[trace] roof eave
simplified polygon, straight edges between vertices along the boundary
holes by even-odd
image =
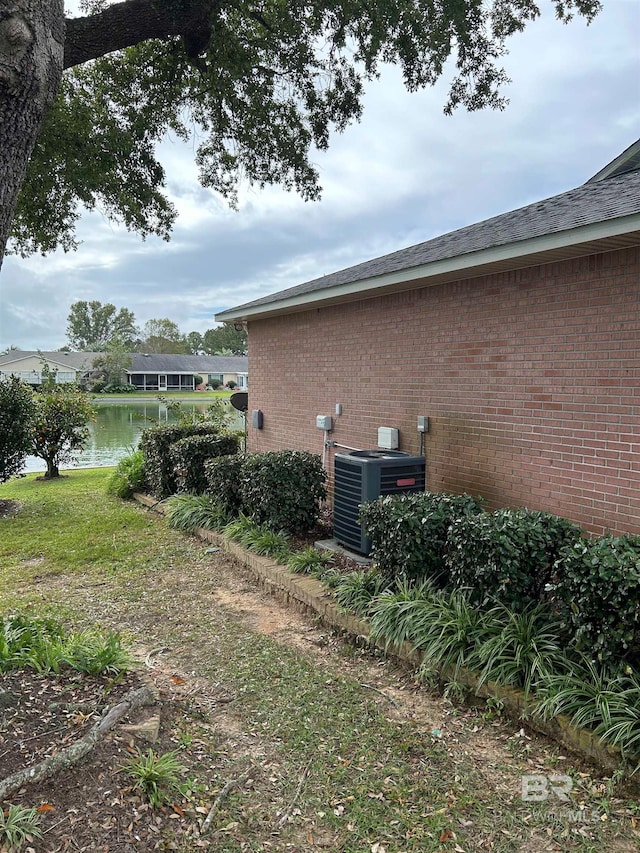
[[[296,312],[333,303],[353,301],[364,297],[368,298],[386,293],[435,285],[482,275],[553,262],[640,244],[640,213],[523,240],[417,266],[292,296],[281,300],[254,305],[249,304],[217,313],[214,318],[220,322],[247,321]]]

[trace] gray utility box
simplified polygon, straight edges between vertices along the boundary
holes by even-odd
[[[336,454],[334,462],[334,537],[341,545],[367,556],[371,550],[371,541],[365,534],[363,525],[358,521],[360,505],[386,495],[420,492],[425,490],[425,457],[392,450],[363,450]]]

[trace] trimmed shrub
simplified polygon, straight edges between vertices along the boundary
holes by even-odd
[[[142,492],[146,490],[146,483],[144,456],[140,450],[136,450],[127,456],[120,459],[115,469],[110,475],[107,481],[106,493],[125,499],[130,498],[135,491]]]
[[[449,545],[445,561],[449,571],[452,587],[468,589],[472,603],[482,604],[494,599],[517,611],[549,597],[547,591],[554,578],[554,564],[561,550],[581,537],[582,529],[569,521],[548,513],[523,509],[503,509],[491,514],[469,515],[453,520],[449,532]]]
[[[219,504],[225,514],[230,518],[237,516],[242,510],[242,494],[241,487],[242,473],[244,462],[247,457],[239,455],[231,455],[207,460],[204,464],[204,468],[207,486],[206,493]]]
[[[204,463],[209,459],[239,453],[239,438],[235,435],[217,435],[206,434],[188,436],[177,441],[169,447],[169,456],[173,466],[173,471],[177,492],[187,492],[193,494],[204,494],[207,490],[207,481]]]
[[[314,526],[319,515],[321,500],[326,497],[325,481],[326,475],[318,455],[300,451],[278,451],[246,456],[242,470],[242,511],[257,523],[265,525],[274,530],[284,530],[290,533],[297,533],[309,530]]]
[[[152,494],[159,499],[165,498],[177,491],[173,462],[169,453],[169,448],[176,442],[186,437],[196,435],[205,435],[218,437],[220,433],[216,427],[206,423],[182,423],[177,425],[158,425],[143,432],[139,446],[144,456],[147,481]]]
[[[556,582],[551,591],[562,611],[564,623],[573,636],[573,642],[587,654],[614,668],[625,660],[637,665],[640,658],[640,536],[606,536],[593,540],[579,540],[562,553],[556,564]]]
[[[444,561],[447,544],[447,532],[452,521],[482,512],[481,506],[472,496],[465,495],[426,493],[386,496],[361,507],[360,517],[372,542],[372,556],[382,574],[390,580],[401,575],[410,580],[420,580],[431,578],[439,587],[445,587],[447,580]]]

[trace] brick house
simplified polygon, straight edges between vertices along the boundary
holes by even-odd
[[[324,435],[316,426],[316,415],[333,415],[332,441],[351,448],[376,448],[379,426],[399,429],[399,449],[415,453],[425,447],[428,490],[482,495],[490,508],[521,505],[567,516],[595,533],[640,531],[640,139],[582,186],[559,195],[217,314],[216,320],[247,323],[251,372],[249,409],[263,411],[263,428],[249,430],[250,451],[294,448],[323,453]],[[429,431],[422,436],[417,430],[418,416],[429,416]],[[328,471],[333,469],[331,448],[326,452]]]

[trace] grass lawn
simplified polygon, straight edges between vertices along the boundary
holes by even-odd
[[[95,624],[124,631],[140,655],[157,649],[177,685],[187,683],[183,712],[169,733],[186,761],[193,752],[193,797],[206,812],[226,781],[250,771],[252,783],[226,798],[217,812],[210,849],[224,852],[340,850],[344,853],[405,853],[499,851],[637,851],[637,801],[615,794],[609,781],[593,777],[576,759],[490,715],[456,707],[416,687],[411,677],[376,657],[334,639],[311,619],[289,611],[250,584],[223,553],[168,528],[164,519],[134,504],[105,495],[105,469],[73,471],[59,481],[41,482],[30,476],[0,486],[0,501],[14,500],[21,506],[16,514],[0,518],[0,612],[21,608],[61,615],[78,627]],[[573,780],[573,801],[523,802],[520,793],[523,774],[568,774]],[[169,839],[171,821],[166,820],[157,831]],[[161,849],[198,849],[199,845]],[[228,699],[215,703],[222,690]]]

